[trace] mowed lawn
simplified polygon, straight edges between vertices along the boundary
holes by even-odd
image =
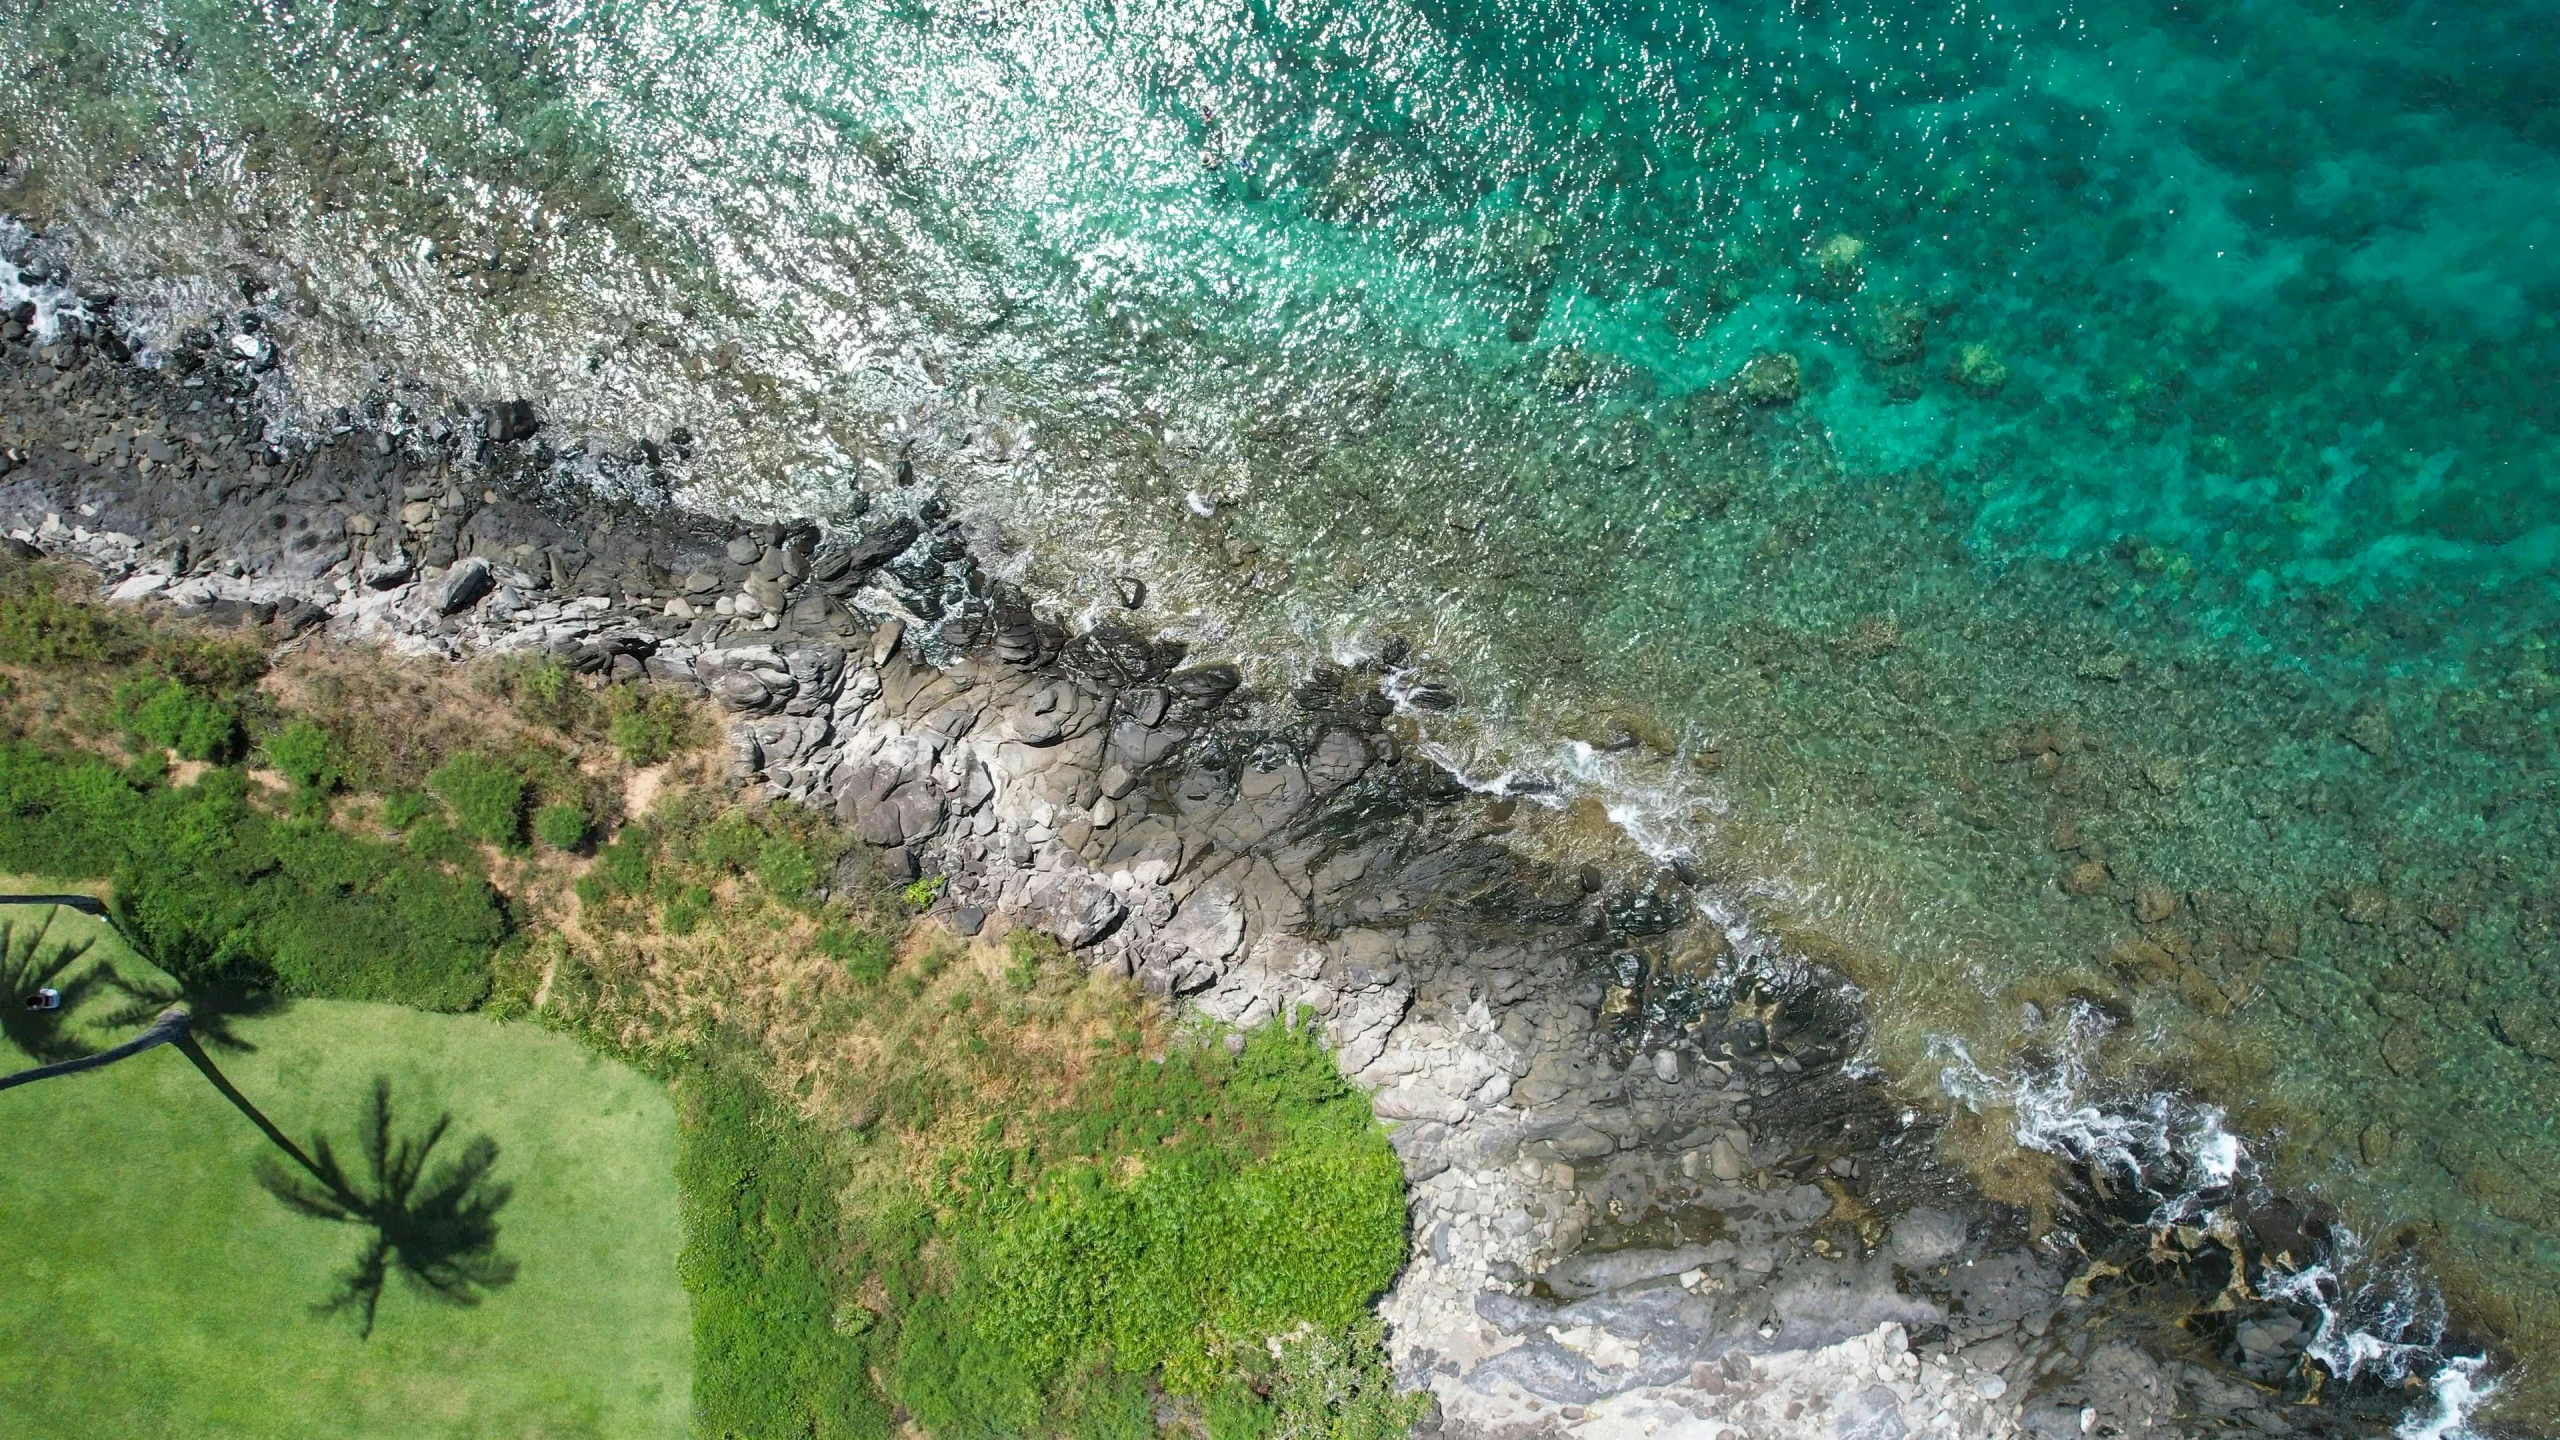
[[[354,1122],[377,1074],[391,1079],[397,1134],[453,1113],[441,1159],[484,1132],[501,1147],[494,1178],[515,1188],[500,1216],[499,1250],[519,1264],[518,1277],[476,1308],[450,1307],[391,1279],[369,1341],[349,1314],[315,1315],[366,1232],[293,1214],[258,1186],[252,1165],[267,1143],[174,1049],[164,1047],[106,1069],[0,1092],[0,1432],[14,1440],[93,1440],[97,1437],[679,1437],[689,1434],[690,1343],[686,1298],[678,1282],[674,1108],[658,1083],[540,1028],[364,1004],[308,1001],[232,1026],[256,1050],[212,1052],[232,1081],[298,1141],[325,1126],[352,1170],[363,1171]],[[0,1042],[0,1071],[20,1069],[24,1056]]]

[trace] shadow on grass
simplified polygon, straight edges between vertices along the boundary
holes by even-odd
[[[125,998],[125,1002],[103,1018],[109,1026],[143,1025],[172,1004],[183,1004],[191,1013],[190,1033],[200,1042],[230,1053],[253,1053],[257,1047],[232,1028],[236,1020],[261,1018],[283,1012],[289,1001],[274,989],[214,980],[167,982],[139,982],[111,973],[105,983]]]
[[[67,1021],[91,991],[112,978],[97,968],[65,979],[94,946],[93,938],[45,945],[49,924],[30,925],[0,921],[0,1035],[38,1062],[48,1064],[81,1058],[95,1049],[70,1034]],[[51,1008],[31,1008],[26,999],[45,989],[53,989],[57,998]]]
[[[515,1279],[517,1264],[497,1251],[497,1214],[512,1195],[512,1186],[489,1179],[499,1151],[486,1135],[472,1138],[457,1157],[430,1166],[430,1157],[453,1125],[449,1112],[416,1134],[395,1135],[389,1080],[377,1076],[356,1128],[365,1174],[350,1176],[326,1133],[315,1133],[299,1173],[262,1153],[257,1173],[261,1184],[288,1208],[313,1218],[358,1226],[370,1231],[365,1247],[330,1299],[314,1308],[319,1313],[354,1312],[362,1335],[369,1338],[386,1280],[395,1272],[420,1296],[467,1307]]]

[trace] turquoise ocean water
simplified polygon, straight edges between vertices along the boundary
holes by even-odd
[[[1154,576],[1159,619],[1265,658],[1270,681],[1401,632],[1463,707],[1416,723],[1462,773],[1568,804],[1524,837],[1570,852],[1613,825],[1702,866],[1846,967],[1875,999],[1877,1059],[1912,1088],[1957,1096],[1992,1137],[2041,1136],[2035,1094],[2056,1073],[2099,1099],[2174,1087],[2223,1107],[2271,1175],[2342,1209],[2376,1270],[2422,1253],[2472,1331],[2503,1341],[2513,1413],[2552,1415],[2560,1337],[2560,589],[2560,11],[2520,1],[2111,0],[2093,3],[727,3],[9,0],[6,194],[159,333],[252,309],[287,342],[298,413],[526,394],[609,483],[635,440],[689,437],[688,492],[745,508],[829,514],[907,460],[1019,546],[1018,576],[1066,608],[1103,603],[1114,573]]]

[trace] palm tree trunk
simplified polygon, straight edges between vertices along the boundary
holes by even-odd
[[[32,1082],[101,1067],[170,1042],[192,1049],[194,1043],[187,1032],[193,1016],[183,1005],[164,1010],[151,1027],[126,1042],[95,1054],[37,1067],[0,1077],[0,1091]]]
[[[261,1130],[268,1140],[286,1153],[306,1172],[325,1185],[330,1181],[310,1157],[230,1083],[191,1034],[181,1033],[170,1041],[184,1053],[209,1082]]]
[[[103,1067],[167,1043],[183,1052],[205,1078],[273,1143],[316,1179],[327,1184],[327,1178],[313,1160],[229,1081],[190,1033],[192,1014],[185,1005],[174,1005],[163,1011],[151,1027],[122,1044],[92,1055],[33,1068],[0,1077],[0,1091],[41,1080]]]

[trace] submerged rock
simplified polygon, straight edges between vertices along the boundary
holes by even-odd
[[[1962,347],[1951,375],[1962,388],[1979,398],[1987,398],[2000,392],[2009,382],[2009,370],[1988,345],[1973,343]]]
[[[1779,408],[1793,405],[1800,397],[1802,390],[1802,368],[1796,356],[1786,353],[1761,353],[1753,356],[1736,375],[1734,382],[1735,393],[1748,404],[1765,408]]]

